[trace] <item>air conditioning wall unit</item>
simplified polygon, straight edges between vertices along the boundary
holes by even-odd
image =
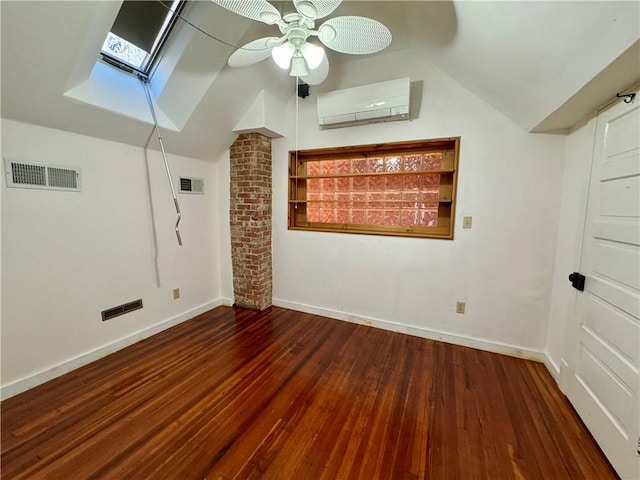
[[[319,125],[324,128],[332,128],[399,120],[408,120],[410,111],[410,77],[334,91],[318,95],[317,99],[318,121]]]

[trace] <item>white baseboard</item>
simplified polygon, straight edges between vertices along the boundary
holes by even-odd
[[[108,355],[185,321],[221,305],[231,304],[229,299],[221,298],[201,305],[169,319],[163,321],[91,351],[82,354],[29,376],[22,378],[0,387],[0,399],[4,400],[55,378]]]
[[[289,309],[323,316],[331,318],[374,327],[382,329],[416,336],[467,347],[475,348],[505,355],[543,362],[546,356],[544,352],[520,346],[474,337],[432,329],[404,324],[391,321],[355,315],[340,311],[274,298],[272,305]]]
[[[223,297],[218,301],[220,301],[220,305],[225,306],[232,307],[234,303],[234,300],[230,298]]]
[[[543,361],[545,366],[552,376],[558,385],[559,383],[560,369],[559,365],[550,358],[545,351]]]
[[[558,385],[563,394],[567,395],[567,391],[569,386],[570,379],[574,372],[569,366],[565,358],[561,358],[560,363],[558,379]]]

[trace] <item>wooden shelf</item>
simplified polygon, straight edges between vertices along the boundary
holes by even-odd
[[[292,180],[323,179],[342,178],[367,177],[388,176],[407,176],[412,175],[435,174],[447,174],[454,173],[454,170],[448,169],[443,170],[429,170],[405,172],[382,172],[360,173],[336,174],[293,176],[288,177]]]
[[[422,237],[452,239],[454,220],[459,148],[459,137],[441,139],[299,151],[290,151],[289,166],[289,207],[288,222],[289,229]],[[309,217],[315,209],[311,210],[312,205],[325,209],[340,212],[345,210],[358,211],[366,209],[384,210],[400,212],[417,211],[437,212],[437,226],[422,226],[333,224],[309,222]],[[427,154],[440,153],[437,159],[420,158],[411,159],[412,164],[402,163],[407,167],[423,168],[415,171],[377,171],[361,172],[365,169],[392,168],[402,168],[398,162],[378,164],[381,158]],[[385,191],[397,194],[425,194],[432,199],[409,200],[400,196],[393,199],[370,199],[366,194],[383,195],[386,186],[402,187],[406,183],[407,189],[391,188]],[[349,178],[360,179],[357,191],[350,189],[355,183],[340,180],[335,183],[328,180]],[[389,177],[394,182],[382,182],[381,177]],[[436,185],[429,185],[431,179],[438,180]],[[403,182],[399,177],[406,177],[411,183]],[[349,159],[356,159],[359,163],[349,163]],[[363,182],[368,177],[377,181]],[[328,182],[308,182],[316,179]],[[335,164],[322,164],[336,160]],[[353,168],[361,171],[357,173],[352,172]],[[309,171],[319,172],[310,176]],[[356,200],[353,196],[365,198]],[[424,191],[418,188],[423,184]],[[338,171],[349,173],[334,173]]]
[[[345,203],[365,203],[369,202],[374,203],[395,203],[399,204],[404,203],[411,203],[434,204],[434,208],[439,203],[451,203],[451,199],[448,200],[435,200],[431,201],[409,200],[289,200],[290,205],[291,204],[324,203],[328,204]]]

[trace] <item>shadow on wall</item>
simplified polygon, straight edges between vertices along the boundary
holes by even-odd
[[[419,118],[420,110],[422,102],[423,88],[423,82],[421,79],[420,81],[410,82],[410,120],[414,120]]]
[[[405,2],[405,10],[406,20],[409,32],[408,38],[418,38],[421,42],[427,45],[442,47],[452,43],[456,36],[458,28],[457,17],[453,0],[445,1]]]
[[[441,49],[453,43],[458,33],[457,14],[453,0],[441,1],[381,1],[343,2],[336,11],[336,15],[360,15],[380,21],[388,27],[393,37],[391,45],[382,51],[363,57],[375,57],[398,51],[412,49],[416,47],[425,48]],[[331,67],[328,79],[316,88],[319,93],[355,86],[351,84],[344,84],[340,68],[341,64],[358,59],[359,55],[349,55],[325,49]],[[422,87],[412,84],[411,89],[412,98],[421,99]],[[401,77],[392,73],[387,71],[388,79]],[[412,111],[419,112],[412,100]],[[413,113],[410,118],[416,118]]]

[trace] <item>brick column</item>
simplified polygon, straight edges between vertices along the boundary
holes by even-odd
[[[272,305],[272,253],[271,248],[272,226],[272,176],[271,139],[259,133],[247,133],[239,136],[230,149],[230,225],[234,296],[236,305],[259,310],[262,310]]]

